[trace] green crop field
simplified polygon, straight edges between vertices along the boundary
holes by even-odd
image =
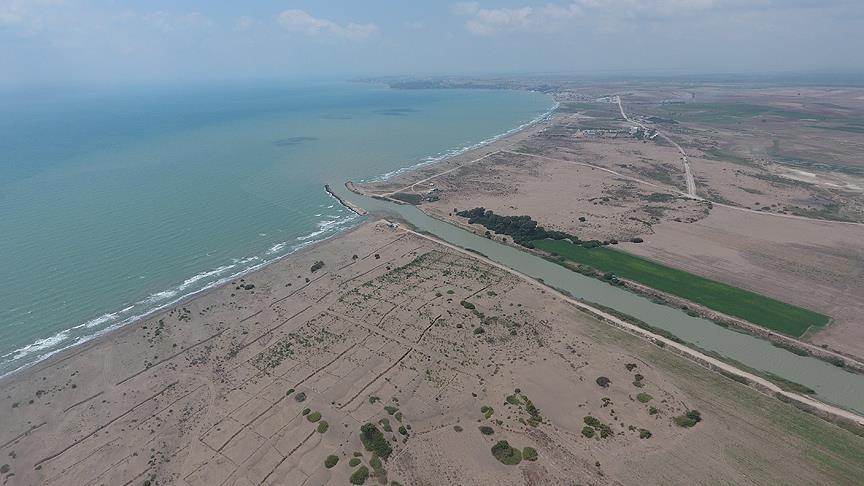
[[[610,272],[621,278],[628,279],[699,304],[709,308],[794,337],[802,336],[810,327],[822,327],[830,320],[827,316],[729,285],[701,277],[619,251],[604,247],[587,249],[564,240],[539,240],[533,242],[536,248],[594,268],[603,272]]]

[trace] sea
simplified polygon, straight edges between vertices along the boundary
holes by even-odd
[[[495,139],[549,115],[554,100],[539,92],[503,90],[401,90],[374,83],[333,81],[294,81],[134,86],[52,86],[0,89],[0,376],[4,376],[213,287],[358,225],[363,219],[347,210],[324,191],[323,184],[385,179],[407,168],[428,164]]]

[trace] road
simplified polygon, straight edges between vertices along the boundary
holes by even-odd
[[[702,198],[696,194],[696,189],[695,180],[686,153],[680,145],[665,134],[655,129],[656,133],[662,138],[672,145],[677,148],[684,169],[686,185],[686,195],[693,199],[702,200]],[[637,125],[647,133],[648,129],[641,123],[632,119],[625,113],[621,96],[616,96],[618,106],[622,117],[628,122]]]

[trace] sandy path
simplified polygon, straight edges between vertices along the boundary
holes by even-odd
[[[704,199],[696,194],[695,180],[688,160],[687,155],[681,146],[665,134],[655,129],[656,133],[665,140],[677,148],[681,156],[681,160],[684,168],[687,191],[686,193],[688,197],[699,200]],[[643,124],[628,117],[624,110],[621,96],[616,96],[616,97],[619,110],[622,116],[627,122],[635,124],[647,132],[647,128]]]

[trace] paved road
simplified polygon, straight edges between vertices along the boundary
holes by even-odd
[[[688,197],[699,200],[703,199],[696,194],[696,189],[695,180],[686,153],[681,146],[665,134],[655,129],[658,135],[669,143],[676,147],[679,152],[685,173],[686,189],[686,193]],[[647,128],[643,124],[628,117],[623,108],[623,104],[621,96],[616,96],[619,109],[622,116],[627,122],[635,124],[647,132]]]

